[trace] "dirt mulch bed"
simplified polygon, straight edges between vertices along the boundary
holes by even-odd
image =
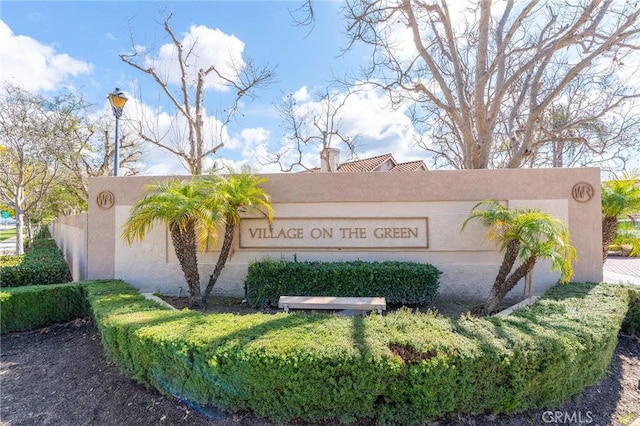
[[[128,378],[106,357],[95,325],[89,318],[60,325],[54,325],[39,331],[2,335],[0,345],[0,425],[54,425],[58,426],[97,425],[254,425],[267,426],[273,424],[247,414],[241,415],[226,415],[222,413],[208,413],[214,417],[204,416],[172,397],[163,396],[154,389],[147,389]],[[440,420],[437,425],[536,425],[565,423],[581,424],[628,426],[640,416],[640,343],[638,339],[620,336],[609,372],[601,382],[587,389],[577,398],[553,409],[554,413],[538,410],[512,416],[490,416],[484,415]]]

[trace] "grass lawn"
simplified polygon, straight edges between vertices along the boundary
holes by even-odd
[[[12,229],[0,230],[0,241],[2,241],[12,237],[15,237],[16,233],[16,232],[15,228],[10,228]]]

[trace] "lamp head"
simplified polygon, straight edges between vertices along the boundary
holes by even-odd
[[[124,106],[128,99],[124,95],[118,87],[113,92],[108,95],[108,99],[113,110],[114,114],[116,118],[120,118],[122,114],[122,110]]]

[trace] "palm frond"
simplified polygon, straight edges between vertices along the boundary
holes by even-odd
[[[553,270],[560,273],[562,282],[568,281],[573,274],[573,264],[577,257],[577,252],[571,244],[568,228],[564,222],[538,209],[509,209],[494,200],[485,200],[474,207],[469,217],[463,225],[463,229],[470,220],[475,219],[480,220],[487,228],[487,239],[496,242],[503,253],[511,241],[518,241],[518,257],[522,263],[531,258],[538,259],[551,259]]]

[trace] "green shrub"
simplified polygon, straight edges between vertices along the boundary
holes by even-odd
[[[65,322],[80,317],[89,316],[89,305],[83,287],[77,284],[61,284],[63,285],[33,286],[6,289],[0,292],[0,333],[30,330],[57,322]]]
[[[636,287],[627,287],[629,298],[629,307],[621,328],[622,332],[628,335],[636,336],[640,336],[640,288]]]
[[[71,285],[83,288],[101,332],[105,349],[116,362],[134,378],[197,406],[213,406],[229,411],[250,410],[261,416],[277,421],[304,421],[374,419],[381,424],[421,424],[446,415],[482,413],[508,413],[553,406],[580,392],[584,387],[598,381],[607,370],[617,341],[617,333],[631,305],[638,302],[627,288],[604,284],[569,284],[552,288],[532,306],[504,317],[448,319],[434,314],[416,314],[405,308],[383,316],[353,317],[300,313],[267,315],[202,314],[188,310],[171,311],[145,299],[132,287],[122,281],[95,281]],[[5,293],[0,293],[3,311]]]
[[[353,261],[347,262],[303,262],[266,259],[250,263],[246,280],[247,300],[254,307],[277,306],[279,297],[283,295],[294,296],[376,297],[385,297],[388,304],[425,305],[436,299],[441,271],[429,264],[390,261],[378,262]]]
[[[103,319],[107,316],[119,315],[159,309],[167,311],[167,307],[145,298],[138,290],[126,282],[119,280],[93,280],[80,282],[86,290],[87,298],[91,307],[91,312],[100,326]]]
[[[54,239],[38,239],[33,241],[29,248],[21,259],[20,263],[14,266],[3,266],[0,270],[0,287],[15,287],[29,285],[35,285],[65,283],[71,281],[71,275],[67,264],[62,253],[57,247]]]
[[[415,314],[405,309],[387,315],[349,318],[315,314],[259,314],[243,316],[228,314],[203,315],[192,311],[163,311],[142,303],[134,293],[126,292],[125,297],[134,308],[123,310],[119,294],[106,292],[91,299],[102,306],[101,328],[107,350],[121,366],[137,379],[197,405],[211,405],[231,411],[248,410],[276,421],[337,419],[346,422],[361,418],[376,418],[381,424],[420,423],[452,413],[468,414],[481,412],[508,413],[549,406],[560,402],[600,379],[608,367],[628,302],[627,294],[612,286],[589,284],[570,284],[553,288],[531,308],[518,311],[508,317],[446,319],[432,314]],[[109,305],[117,311],[110,315]]]

